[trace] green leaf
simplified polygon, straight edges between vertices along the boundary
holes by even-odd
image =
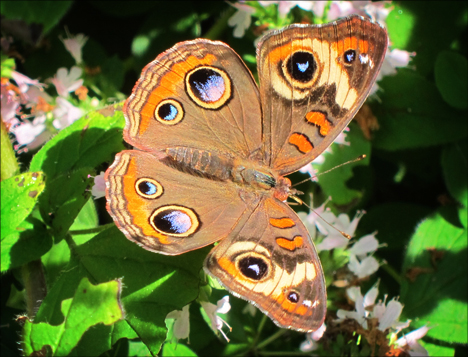
[[[59,22],[66,13],[74,1],[62,1],[58,2],[52,1],[43,1],[39,2],[35,1],[5,1],[1,3],[1,12],[3,16],[8,19],[18,20],[22,20],[29,24],[39,24],[43,25],[43,33],[45,34]]]
[[[456,200],[463,206],[459,211],[459,217],[464,227],[467,227],[468,190],[467,184],[468,180],[468,170],[467,166],[468,160],[467,156],[468,148],[467,139],[461,141],[445,147],[442,153],[442,166],[444,177],[448,190],[452,197]]]
[[[85,116],[60,132],[45,145],[33,158],[31,162],[31,171],[37,171],[36,168],[41,168],[48,178],[53,178],[58,175],[83,168],[94,168],[101,164],[112,160],[114,154],[124,149],[122,142],[122,129],[125,123],[122,111],[121,112],[122,102],[113,106],[109,106],[97,111],[90,112]]]
[[[63,239],[62,241],[54,245],[51,250],[46,253],[42,258],[42,262],[47,274],[47,279],[49,286],[53,286],[56,280],[64,268],[69,264],[71,256],[71,252],[69,247]],[[70,228],[70,233],[72,234],[74,241],[78,244],[82,244],[94,237],[98,233],[79,234],[80,230],[92,229],[98,227],[98,219],[96,209],[93,200],[88,200],[81,210]]]
[[[465,57],[455,52],[443,51],[438,54],[435,66],[435,79],[437,87],[444,100],[451,106],[458,109],[466,109],[468,106],[468,63]]]
[[[12,177],[1,182],[1,237],[3,246],[3,239],[10,234],[15,233],[17,228],[32,211],[40,194],[45,187],[44,176],[42,172],[30,172]]]
[[[455,356],[455,349],[451,347],[442,346],[420,340],[418,342],[428,351],[428,355],[432,357],[438,357],[436,356],[445,357]]]
[[[89,190],[93,182],[89,175],[94,173],[95,168],[101,164],[112,160],[115,153],[123,149],[121,129],[125,125],[120,103],[88,114],[87,116],[77,121],[62,131],[45,145],[32,159],[31,168],[41,167],[48,179],[45,192],[39,200],[41,214],[45,222],[54,229],[54,235],[60,239],[68,230],[90,195]]]
[[[196,356],[198,355],[194,352],[188,347],[182,344],[178,343],[165,343],[162,350],[162,356],[164,357],[181,356]]]
[[[1,53],[1,77],[3,78],[7,78],[12,79],[11,75],[12,71],[16,68],[15,60],[12,58],[7,57],[5,54]]]
[[[51,249],[52,245],[52,238],[47,230],[46,226],[40,221],[34,218],[30,217],[19,225],[18,231],[9,235],[2,240],[1,249],[1,272],[11,269],[19,267],[34,260],[39,259]]]
[[[150,352],[144,343],[140,341],[129,341],[129,351],[128,356],[133,356],[150,357],[152,356]]]
[[[126,239],[127,238],[114,226],[103,231],[95,237],[84,244],[76,247],[74,259],[61,275],[43,302],[36,317],[37,321],[47,321],[51,323],[60,321],[61,315],[57,308],[58,304],[63,300],[71,297],[75,287],[82,277],[92,277],[98,283],[124,277],[122,281],[125,287],[122,293],[122,303],[126,311],[125,322],[126,326],[121,328],[119,337],[134,338],[138,336],[155,356],[158,353],[166,337],[166,331],[165,318],[170,311],[178,310],[197,298],[200,284],[199,273],[209,248],[203,249],[177,256],[165,256],[147,251]]]
[[[454,142],[466,136],[468,126],[465,115],[447,105],[443,100],[435,84],[429,81],[413,71],[406,69],[400,69],[397,75],[385,77],[379,84],[384,91],[380,94],[382,105],[374,106],[374,113],[379,121],[380,129],[374,133],[373,145],[377,148],[391,151],[404,149],[425,147]]]
[[[366,166],[369,164],[370,144],[364,137],[361,131],[355,124],[349,126],[351,130],[347,133],[346,140],[351,145],[334,144],[330,147],[331,151],[323,153],[325,160],[323,164],[317,165],[318,173],[321,173],[331,169],[333,170],[319,177],[319,183],[326,196],[331,196],[333,204],[338,205],[350,204],[354,200],[359,200],[362,196],[362,191],[351,189],[347,186],[347,181],[353,177],[353,169],[359,166]],[[348,161],[355,159],[364,154],[368,157],[367,158],[356,162],[347,164],[339,167],[338,166]]]
[[[416,20],[414,14],[409,10],[403,9],[399,3],[394,3],[396,4],[392,4],[392,9],[386,19],[386,23],[388,32],[390,39],[393,48],[404,49],[406,48],[410,40],[413,33],[413,29],[415,25]]]
[[[433,216],[422,222],[417,229],[410,242],[404,259],[403,270],[406,274],[419,273],[415,275],[414,281],[404,280],[401,287],[401,301],[405,306],[403,311],[407,317],[413,319],[418,327],[428,322],[436,326],[429,331],[428,335],[434,338],[452,343],[468,343],[467,317],[468,312],[467,305],[468,292],[466,286],[466,277],[468,273],[468,263],[466,259],[467,249],[467,230],[451,224],[447,219],[451,221],[456,220],[454,214],[446,210],[442,210]]]
[[[24,324],[23,343],[24,351],[25,355],[30,355],[35,352],[40,351],[48,345],[52,352],[52,356],[62,356],[69,355],[72,350],[78,343],[86,331],[93,326],[100,324],[109,325],[114,323],[123,318],[124,314],[120,304],[121,282],[118,280],[105,283],[94,286],[85,278],[80,283],[73,297],[61,302],[61,311],[64,317],[63,323],[55,326],[44,322],[36,323],[28,321]]]
[[[64,237],[73,223],[76,217],[90,196],[90,189],[92,185],[92,179],[88,177],[90,172],[92,172],[92,168],[84,168],[72,172],[60,174],[48,180],[47,185],[42,197],[39,201],[39,205],[44,222],[54,229],[54,235],[57,241]]]

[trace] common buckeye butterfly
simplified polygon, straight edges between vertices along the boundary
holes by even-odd
[[[278,326],[307,332],[315,330],[322,325],[326,312],[326,286],[319,258],[305,226],[285,201],[294,192],[289,179],[284,176],[296,171],[313,160],[325,150],[349,123],[366,98],[375,81],[385,55],[388,41],[386,31],[378,24],[357,15],[324,25],[295,24],[266,34],[257,45],[259,88],[244,62],[231,48],[222,42],[199,39],[179,43],[160,55],[143,69],[141,76],[124,106],[125,119],[124,140],[135,148],[120,152],[106,174],[107,209],[120,229],[128,239],[153,252],[169,255],[177,255],[218,242],[205,259],[204,269],[235,295],[251,302],[269,316]]]

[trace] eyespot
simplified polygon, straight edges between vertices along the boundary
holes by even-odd
[[[156,120],[163,124],[168,125],[174,125],[179,123],[183,119],[184,115],[184,111],[182,105],[178,101],[171,99],[167,99],[160,102],[156,108],[154,113]]]
[[[192,234],[198,229],[200,222],[195,212],[187,207],[172,205],[163,206],[153,212],[150,218],[150,225],[157,231],[164,234],[175,237],[187,237]]]
[[[300,297],[298,293],[294,291],[289,291],[286,295],[286,297],[290,302],[295,304],[299,302]]]
[[[265,277],[268,273],[269,264],[264,259],[259,256],[248,255],[239,259],[237,264],[239,271],[246,277],[258,281]]]
[[[164,190],[163,189],[162,185],[160,183],[153,179],[147,178],[141,178],[135,182],[135,187],[137,194],[144,198],[153,199],[157,198],[162,195]]]
[[[198,105],[206,109],[217,109],[223,106],[231,97],[231,81],[227,73],[220,69],[209,66],[202,66],[194,69],[187,74],[185,80],[186,90],[190,98]]]
[[[317,64],[313,54],[309,52],[301,51],[297,51],[290,56],[286,61],[286,70],[287,72],[286,77],[289,77],[294,82],[307,83],[312,80],[317,69]]]
[[[353,63],[355,61],[356,57],[356,51],[352,49],[348,49],[350,50],[345,51],[343,57],[344,57],[344,61],[345,65],[349,65]]]

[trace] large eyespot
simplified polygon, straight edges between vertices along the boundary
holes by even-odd
[[[350,50],[345,51],[343,56],[344,58],[344,64],[346,65],[350,65],[355,61],[356,57],[356,51],[352,49],[348,49]]]
[[[154,114],[156,120],[166,125],[174,125],[179,123],[183,119],[184,115],[184,111],[182,105],[178,101],[171,99],[167,99],[160,102],[156,108]]]
[[[237,266],[240,272],[246,277],[253,280],[258,281],[264,278],[268,274],[269,270],[269,265],[265,258],[258,254],[247,253],[245,256],[239,258],[237,262]]]
[[[135,186],[136,191],[139,196],[149,199],[154,199],[162,195],[164,190],[163,189],[162,185],[160,183],[153,179],[147,178],[140,178],[140,179],[136,181]]]
[[[309,52],[301,51],[297,51],[290,56],[285,62],[285,76],[290,80],[293,85],[307,84],[313,79],[317,69],[317,64],[313,54]]]
[[[218,68],[207,66],[202,66],[194,69],[187,74],[185,80],[186,90],[191,99],[198,105],[206,109],[217,109],[224,105],[231,97],[231,81],[227,73]]]
[[[194,211],[186,207],[173,205],[170,205],[161,207],[155,211],[153,213],[150,218],[150,225],[157,231],[164,234],[175,237],[187,237],[195,232],[198,228],[200,224],[198,217]]]

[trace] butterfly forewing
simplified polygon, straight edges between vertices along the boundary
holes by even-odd
[[[378,24],[358,16],[354,16],[322,26],[308,25],[295,25],[266,35],[259,44],[257,56],[265,138],[265,157],[270,166],[282,174],[287,174],[297,170],[314,159],[326,149],[348,124],[367,97],[382,64],[388,42],[386,31]]]

